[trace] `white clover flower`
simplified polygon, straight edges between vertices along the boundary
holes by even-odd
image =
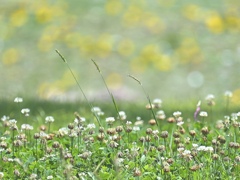
[[[59,134],[63,136],[68,134],[69,130],[68,128],[64,127],[62,128],[61,128],[58,130]]]
[[[180,117],[182,113],[179,111],[177,111],[173,113],[173,116],[176,117]]]
[[[47,176],[47,180],[53,179],[53,176],[51,175],[49,176]]]
[[[124,160],[123,158],[117,158],[115,159],[115,163],[117,166],[121,166]]]
[[[232,113],[231,116],[231,120],[234,121],[238,120],[238,116],[237,113]]]
[[[10,119],[9,116],[5,116],[5,114],[1,119],[2,121],[6,121]]]
[[[37,174],[34,174],[34,173],[30,175],[30,179],[35,180],[37,178]]]
[[[238,118],[240,116],[240,112],[238,112],[237,114]]]
[[[78,135],[76,131],[71,131],[71,134],[70,132],[69,137],[77,137]]]
[[[189,150],[184,150],[182,153],[183,156],[186,156],[191,154],[191,151]]]
[[[166,117],[165,112],[162,110],[158,111],[156,114],[158,119],[165,119]]]
[[[141,121],[141,117],[137,116],[136,119],[137,121]]]
[[[39,136],[42,138],[46,138],[50,136],[46,133],[42,131],[39,133]]]
[[[136,131],[134,132],[139,131],[140,131],[140,127],[138,126],[133,126],[133,131]]]
[[[208,115],[209,114],[205,111],[201,111],[199,114],[199,116],[203,117],[207,117]]]
[[[94,123],[90,124],[88,124],[87,127],[89,129],[95,129],[96,127]]]
[[[119,111],[119,117],[121,120],[125,120],[127,117],[124,111]]]
[[[181,121],[177,123],[177,126],[181,126],[185,123],[182,121]]]
[[[205,99],[208,101],[210,101],[214,100],[215,96],[212,94],[208,94]]]
[[[12,158],[8,158],[7,161],[10,162],[14,162],[14,159]]]
[[[21,130],[33,130],[33,126],[32,126],[28,124],[22,124],[21,126]]]
[[[230,91],[225,91],[224,96],[228,97],[232,97],[233,95],[234,94]]]
[[[2,136],[0,139],[1,141],[5,141],[7,138]]]
[[[14,102],[19,103],[23,102],[23,98],[19,97],[16,97],[14,100]]]
[[[196,148],[198,147],[198,144],[192,144],[193,147]]]
[[[159,134],[159,131],[158,130],[154,130],[153,129],[152,134],[155,135]]]
[[[54,118],[51,116],[47,116],[45,119],[45,123],[50,123],[54,122]]]
[[[107,117],[106,120],[107,123],[113,123],[115,120],[115,118],[113,117]]]
[[[206,151],[213,152],[214,148],[213,150],[213,147],[207,146],[209,147],[204,146],[200,146],[196,149],[199,151],[201,151],[208,152]]]
[[[183,147],[179,148],[176,150],[180,153],[181,153],[185,150],[184,149]]]
[[[100,116],[104,115],[104,111],[103,113],[102,110],[98,107],[93,107],[91,110],[92,112],[98,114],[96,115]]]
[[[214,148],[213,150],[213,147],[207,146],[209,147],[206,147],[205,151],[213,152]]]
[[[153,100],[153,103],[154,107],[158,108],[161,107],[162,103],[162,100],[157,98]]]
[[[17,121],[14,119],[13,119],[9,120],[10,127],[11,126],[16,125]]]
[[[133,123],[131,121],[127,121],[126,124],[127,125],[131,125]]]
[[[0,178],[1,180],[4,176],[4,173],[2,172],[0,172]]]
[[[25,116],[29,116],[30,110],[31,109],[25,108],[21,110],[21,113],[25,115]]]
[[[101,111],[102,110],[98,107],[94,107],[90,110],[93,112],[97,112],[96,113]]]

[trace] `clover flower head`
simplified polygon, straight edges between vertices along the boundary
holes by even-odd
[[[226,92],[225,90],[224,96],[228,97],[232,97],[233,95],[233,93],[232,92],[227,90]]]
[[[133,131],[137,132],[135,131],[140,131],[140,127],[138,126],[134,126],[133,129]]]
[[[16,125],[17,121],[14,119],[13,119],[9,120],[10,127],[11,126]]]
[[[87,127],[89,129],[95,129],[96,127],[96,126],[93,122],[92,124],[88,124]]]
[[[4,176],[4,173],[2,172],[0,172],[0,178],[1,180]]]
[[[90,110],[93,112],[97,112],[96,113],[101,111],[102,110],[98,107],[94,107]]]
[[[69,130],[67,127],[62,127],[64,128],[61,128],[58,130],[59,134],[63,136],[68,134]]]
[[[45,123],[50,123],[54,122],[54,118],[51,116],[47,116],[45,119]]]
[[[123,111],[119,111],[119,117],[121,120],[125,120],[127,117],[125,112]]]
[[[197,149],[197,151],[201,151],[208,152],[206,151],[213,152],[214,148],[213,150],[213,147],[207,146],[199,146]]]
[[[161,107],[162,103],[162,100],[158,98],[157,98],[153,100],[153,103],[154,107],[158,108]]]
[[[180,117],[182,113],[179,111],[177,111],[173,113],[173,116],[176,117]]]
[[[29,116],[30,110],[31,109],[25,108],[21,110],[21,113],[25,115],[25,116]]]
[[[193,148],[197,148],[198,146],[198,144],[192,144]]]
[[[158,119],[165,119],[166,117],[165,112],[162,110],[158,111],[156,114]]]
[[[207,117],[208,115],[209,114],[205,111],[202,111],[198,114],[202,117]]]
[[[131,121],[127,121],[126,124],[127,125],[131,125],[133,123]]]
[[[47,176],[47,180],[53,179],[53,176],[51,175],[49,176]]]
[[[213,101],[215,97],[213,94],[208,94],[205,99],[208,101]]]
[[[1,119],[2,121],[6,121],[10,119],[9,116],[5,116],[5,114]]]
[[[181,126],[185,123],[182,121],[178,122],[177,121],[177,126]]]
[[[106,119],[106,123],[110,123],[110,124],[114,122],[115,120],[115,118],[113,117],[107,117]]]
[[[159,131],[158,130],[154,130],[153,129],[152,134],[155,135],[159,134]]]
[[[99,116],[100,116],[104,115],[104,111],[103,113],[102,110],[98,107],[93,107],[91,110],[91,111]]]
[[[19,103],[23,102],[23,98],[19,97],[16,97],[14,100],[14,102]]]
[[[22,124],[21,126],[21,130],[33,130],[33,126],[32,126],[28,124]]]

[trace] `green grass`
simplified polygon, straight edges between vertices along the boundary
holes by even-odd
[[[225,105],[220,103],[221,99],[213,108],[214,115],[212,119],[210,114],[204,120],[200,118],[200,122],[196,122],[193,118],[193,114],[196,108],[196,100],[191,100],[183,102],[170,101],[163,103],[160,109],[153,109],[155,113],[161,109],[165,111],[166,116],[165,120],[157,120],[161,129],[157,126],[148,125],[148,121],[153,118],[151,111],[145,108],[146,103],[122,102],[116,101],[120,110],[126,111],[127,119],[123,123],[127,121],[132,121],[132,125],[126,124],[126,129],[121,131],[117,130],[121,124],[117,118],[117,114],[114,106],[110,100],[106,102],[91,102],[94,106],[98,106],[106,115],[99,117],[104,128],[104,131],[101,130],[87,103],[83,102],[59,102],[24,99],[22,103],[17,104],[12,101],[2,99],[0,104],[1,116],[5,115],[17,120],[18,131],[3,126],[3,121],[1,124],[1,162],[0,172],[4,172],[4,179],[29,179],[36,175],[38,178],[47,179],[51,176],[55,179],[158,179],[235,179],[239,179],[239,141],[237,137],[239,136],[239,128],[233,126],[238,120],[230,120],[229,125],[224,124],[223,129],[216,128],[216,121],[220,119],[224,119],[225,113]],[[44,123],[47,116],[53,116],[55,120],[51,125],[51,129],[49,133],[47,128],[46,132],[48,136],[39,137],[40,127],[43,123],[48,128],[48,125]],[[174,111],[181,111],[184,124],[178,127],[175,123],[168,123],[167,119],[173,116]],[[143,125],[140,125],[140,131],[136,132],[132,131],[137,116],[140,116],[144,121]],[[73,121],[76,117],[73,112],[77,112],[81,117],[85,117],[86,121],[79,124],[74,124]],[[20,131],[21,126],[24,122],[34,127],[34,131]],[[195,145],[208,147],[212,147],[213,151],[202,151],[192,146]],[[106,117],[115,117],[116,121],[109,127],[105,121]],[[30,108],[30,116],[26,117],[19,112],[23,108]],[[62,127],[66,127],[67,131],[66,135],[61,134],[58,129]],[[201,108],[209,112],[208,107],[203,100]],[[238,112],[238,107],[232,107],[229,111],[229,115],[233,112]],[[93,122],[97,126],[93,130],[86,127]],[[25,140],[20,138],[23,134],[27,135]],[[152,131],[156,132],[159,129],[159,134],[152,133]],[[188,134],[194,130],[195,135]],[[183,146],[185,149],[178,149]],[[80,126],[85,128],[80,130]],[[4,142],[7,146],[5,149]]]

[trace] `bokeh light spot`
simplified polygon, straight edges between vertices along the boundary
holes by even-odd
[[[198,71],[193,71],[189,73],[187,77],[187,81],[189,85],[190,86],[194,88],[198,88],[202,86],[204,82],[204,76]]]

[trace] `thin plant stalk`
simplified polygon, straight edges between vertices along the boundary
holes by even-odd
[[[114,97],[112,93],[111,93],[105,80],[97,63],[92,59],[91,59],[94,64],[96,67],[102,79],[102,81],[103,81],[106,88],[109,94],[114,105],[116,111],[119,116],[120,117],[118,108]]]
[[[140,87],[141,86],[144,93],[147,98],[148,102],[149,102],[151,111],[154,119],[158,127],[159,127],[155,114],[153,110],[153,108],[149,94],[147,93],[140,80],[139,80],[133,76],[129,74],[128,76],[134,80],[139,83]]]
[[[73,77],[76,82],[78,87],[83,95],[87,103],[91,110],[93,107],[91,103],[90,103],[85,94],[83,90],[80,85],[80,84],[77,79],[72,70],[67,61],[63,56],[58,50],[55,50],[56,52],[67,66]],[[100,122],[100,119],[99,118],[95,112],[93,112],[94,115],[97,120],[98,123],[101,128],[102,126]]]
[[[114,105],[115,110],[118,116],[120,117],[119,110],[114,97],[112,93],[111,93],[105,80],[97,63],[92,59],[91,59],[98,71],[102,79],[102,81],[103,81],[106,88],[109,94]],[[126,130],[125,126],[121,120],[122,127],[123,125],[124,130]]]

